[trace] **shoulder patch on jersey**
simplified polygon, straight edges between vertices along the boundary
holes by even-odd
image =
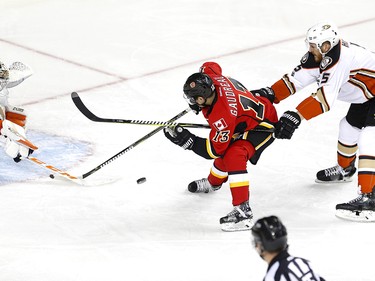
[[[327,56],[325,56],[322,60],[320,64],[320,68],[321,70],[325,70],[333,61],[331,57]]]
[[[338,44],[327,53],[322,60],[320,64],[320,72],[326,71],[327,70],[335,65],[339,60],[341,52],[341,44],[342,43]]]
[[[309,56],[309,52],[307,52],[302,58],[300,62],[302,63],[300,64],[303,64],[307,62]]]
[[[224,119],[225,118],[222,118],[217,121],[213,123],[213,125],[217,131],[221,131],[227,128],[228,126]]]
[[[308,69],[317,68],[319,67],[319,63],[315,62],[314,58],[311,54],[310,52],[307,52],[302,58],[300,61],[302,68]]]

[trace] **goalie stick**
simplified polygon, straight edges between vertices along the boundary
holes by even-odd
[[[76,183],[80,185],[84,185],[84,184],[80,178],[69,174],[68,172],[64,171],[61,170],[54,166],[50,164],[48,164],[37,158],[29,155],[28,157],[22,158],[39,166],[40,167],[45,169],[53,173],[49,175],[51,176],[49,177],[53,178],[53,174],[57,174],[63,178],[64,178],[72,182]],[[4,144],[0,142],[0,146],[4,146]]]
[[[80,177],[72,175],[65,171],[59,169],[38,159],[39,158],[28,156],[30,157],[24,158],[27,160],[39,166],[40,167],[45,169],[52,173],[48,176],[52,179],[54,179],[56,175],[57,176],[70,182],[72,182],[81,186],[96,186],[110,183],[115,181],[118,179],[96,179],[93,181],[89,182],[85,180],[84,180]]]
[[[146,140],[158,132],[162,130],[165,126],[160,126],[154,130],[144,136],[121,151],[108,159],[102,163],[86,173],[80,176],[74,176],[65,171],[63,171],[53,166],[42,161],[35,157],[30,156],[25,159],[43,168],[68,180],[80,185],[84,185],[83,179],[87,178],[87,177],[101,169],[103,167],[129,151],[142,142]],[[172,123],[186,114],[190,111],[190,108],[184,110],[172,118],[166,123]]]
[[[68,172],[64,171],[61,170],[51,165],[46,163],[35,157],[30,156],[25,158],[26,159],[31,162],[45,169],[54,174],[57,174],[62,177],[72,182],[76,183],[80,185],[84,185],[84,184],[81,179],[75,176],[69,174]],[[52,178],[53,178],[51,175],[49,176]]]
[[[174,126],[178,125],[183,127],[198,128],[211,128],[206,124],[184,123],[176,123],[168,121],[167,122],[159,121],[132,120],[123,119],[105,118],[98,117],[89,110],[76,92],[72,92],[71,97],[74,103],[79,110],[84,115],[89,119],[95,122],[116,123],[131,124],[144,125],[163,126],[161,127],[170,126]]]

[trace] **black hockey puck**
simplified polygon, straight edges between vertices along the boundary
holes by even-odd
[[[48,176],[52,179],[54,179],[55,176],[52,174],[51,174]]]
[[[142,177],[137,180],[137,184],[141,184],[145,182],[146,182],[146,178],[144,177]]]

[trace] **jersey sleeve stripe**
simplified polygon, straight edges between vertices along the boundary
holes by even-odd
[[[297,109],[303,117],[307,120],[308,120],[324,112],[324,110],[320,102],[315,99],[311,96],[310,96],[300,103],[297,107]]]
[[[365,97],[368,99],[375,97],[375,72],[367,70],[362,69],[360,70],[352,71],[350,74],[350,78],[348,82],[355,86],[359,87],[362,91]]]
[[[277,103],[283,100],[291,95],[293,95],[296,91],[294,84],[290,81],[288,75],[284,75],[282,79],[279,80],[271,86],[271,87],[275,94],[275,103]]]

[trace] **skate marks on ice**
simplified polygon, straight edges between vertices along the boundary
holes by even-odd
[[[90,155],[92,154],[92,147],[90,143],[66,137],[35,131],[29,130],[28,137],[40,148],[31,155],[39,158],[43,161],[50,163],[61,169],[68,170],[84,160]],[[45,177],[49,179],[49,175],[48,171],[42,169],[27,161],[23,161],[16,163],[7,155],[5,153],[3,149],[0,149],[0,157],[3,161],[0,161],[0,186],[3,185],[18,182],[23,182],[40,178]]]

